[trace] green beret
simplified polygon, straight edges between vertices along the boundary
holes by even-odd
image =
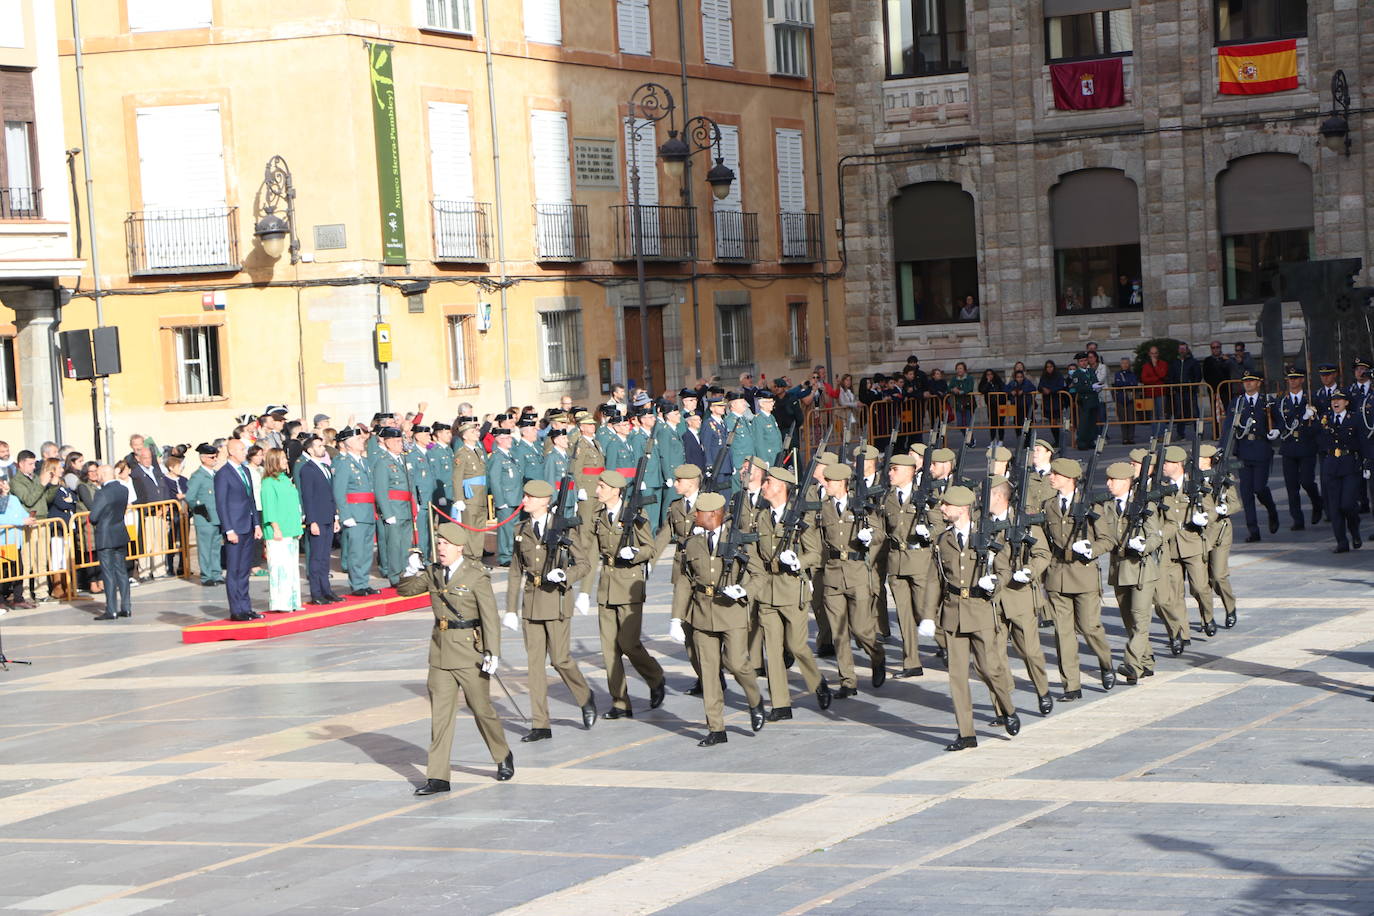
[[[956,456],[954,450],[947,448],[937,448],[931,454],[931,462],[953,462]]]
[[[1067,478],[1076,479],[1080,477],[1082,473],[1082,468],[1078,461],[1070,458],[1057,458],[1051,462],[1051,472]]]
[[[1113,462],[1107,469],[1106,474],[1109,479],[1121,479],[1128,480],[1134,478],[1134,470],[1129,462]]]
[[[531,497],[542,498],[552,497],[554,490],[552,485],[546,481],[542,480],[530,480],[524,484],[523,490],[524,494]]]
[[[1053,453],[1055,450],[1055,446],[1048,440],[1041,438],[1036,438],[1033,444],[1039,446]]]
[[[1209,443],[1206,443],[1200,446],[1199,457],[1209,458],[1213,458],[1217,456],[1218,450],[1216,446]]]
[[[437,529],[437,536],[455,545],[464,547],[468,546],[469,539],[467,533],[456,522],[442,522]]]
[[[702,469],[698,466],[694,464],[685,464],[677,466],[674,470],[673,476],[678,479],[697,479],[701,477],[702,473]]]
[[[863,449],[863,458],[866,460],[877,460],[882,454],[875,446],[867,445]],[[856,447],[852,452],[853,455],[857,456],[860,450]]]
[[[825,466],[823,474],[825,480],[830,481],[848,481],[852,475],[852,468],[847,465],[841,464],[829,464]]]
[[[600,482],[617,489],[624,489],[627,485],[627,480],[622,474],[614,470],[607,470],[600,474],[598,478]]]
[[[1188,452],[1180,446],[1170,446],[1165,449],[1164,456],[1164,461],[1169,462],[1182,463],[1188,461]]]
[[[992,459],[998,461],[1009,461],[1013,458],[1011,451],[1005,447],[1000,445],[994,447],[992,453]]]
[[[890,460],[890,465],[894,466],[915,467],[917,463],[915,457],[911,455],[902,455],[898,454],[893,456]]]
[[[725,498],[722,494],[714,492],[708,492],[700,495],[697,499],[695,505],[695,511],[700,512],[711,512],[725,509],[726,502]]]
[[[941,502],[947,504],[955,506],[971,506],[975,499],[973,491],[967,487],[955,485],[947,488],[941,498]]]
[[[1000,474],[991,476],[989,483],[991,488],[996,488],[1005,485],[1010,487],[1010,480],[1005,475]]]
[[[790,485],[795,485],[797,481],[796,475],[784,467],[770,467],[767,472],[768,476]]]
[[[1137,448],[1131,450],[1129,454],[1130,460],[1134,463],[1138,464],[1142,463],[1145,456],[1149,454],[1149,450],[1145,448]]]

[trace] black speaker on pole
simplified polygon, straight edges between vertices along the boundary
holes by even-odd
[[[121,363],[118,327],[112,326],[96,327],[92,332],[94,358],[93,365],[95,376],[105,376],[119,374],[121,370]]]
[[[88,329],[62,331],[59,335],[61,352],[63,359],[63,377],[88,381],[96,376],[92,350],[91,333]]]

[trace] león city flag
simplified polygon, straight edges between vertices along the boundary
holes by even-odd
[[[1117,107],[1125,105],[1123,63],[1119,57],[1101,60],[1051,65],[1051,76],[1055,106],[1059,110],[1080,110]]]
[[[1297,50],[1295,38],[1254,44],[1223,46],[1218,48],[1219,93],[1240,95],[1263,94],[1298,89]]]

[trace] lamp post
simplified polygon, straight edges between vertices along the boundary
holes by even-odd
[[[290,237],[289,250],[291,265],[299,263],[300,242],[296,230],[294,203],[295,191],[290,170],[284,158],[275,154],[266,165],[263,184],[263,215],[256,223],[254,233],[268,257],[276,261],[287,250],[287,236]],[[276,211],[278,206],[284,206],[285,217],[278,215]]]
[[[703,150],[715,149],[717,163],[708,171],[706,179],[716,200],[728,196],[735,174],[723,161],[721,134],[715,121],[700,115],[684,122],[682,136],[677,132],[675,117],[676,106],[670,91],[659,83],[645,83],[635,89],[629,101],[628,127],[630,140],[630,170],[633,240],[638,289],[638,305],[642,367],[642,386],[651,398],[655,398],[650,357],[645,266],[638,149],[642,129],[653,130],[656,123],[666,118],[669,124],[668,138],[658,149],[658,155],[664,162],[666,171],[679,180],[690,157]]]
[[[1349,122],[1351,103],[1350,91],[1345,73],[1342,69],[1337,69],[1332,76],[1332,109],[1330,115],[1324,120],[1319,129],[1322,144],[1331,151],[1339,154],[1343,150],[1346,157],[1350,157],[1352,144]]]

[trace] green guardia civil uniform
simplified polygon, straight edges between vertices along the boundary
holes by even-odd
[[[406,475],[406,464],[403,456],[394,455],[385,449],[373,460],[371,468],[378,520],[377,535],[379,573],[394,586],[398,584],[406,565],[406,556],[415,539],[413,505]]]
[[[409,488],[413,498],[414,522],[418,546],[422,556],[427,559],[431,556],[431,521],[428,507],[436,485],[427,452],[421,448],[417,447],[403,454],[405,468],[407,472]]]
[[[770,465],[774,463],[783,447],[783,435],[773,414],[760,412],[753,419],[750,424],[750,430],[752,437],[752,453]]]
[[[660,530],[667,522],[671,504],[676,497],[672,484],[675,469],[685,463],[686,459],[680,430],[663,420],[656,423],[653,434],[654,442],[651,463],[656,465],[658,478],[662,482],[658,495],[658,501],[649,511],[656,532]]]
[[[186,502],[195,527],[200,581],[204,584],[222,581],[224,577],[222,562],[223,537],[216,505],[213,485],[214,473],[201,466],[192,473],[187,483]]]
[[[369,587],[369,576],[372,566],[376,516],[376,503],[372,473],[366,458],[344,451],[333,463],[333,492],[341,527],[340,531],[341,549],[340,561],[343,571],[348,575],[350,591],[356,592]]]
[[[521,502],[524,473],[521,461],[514,451],[506,451],[498,447],[494,447],[486,463],[486,475],[488,490],[491,495],[498,523],[505,520],[517,509]],[[509,565],[514,542],[515,521],[498,526],[497,533],[497,544],[498,562],[502,565]]]

